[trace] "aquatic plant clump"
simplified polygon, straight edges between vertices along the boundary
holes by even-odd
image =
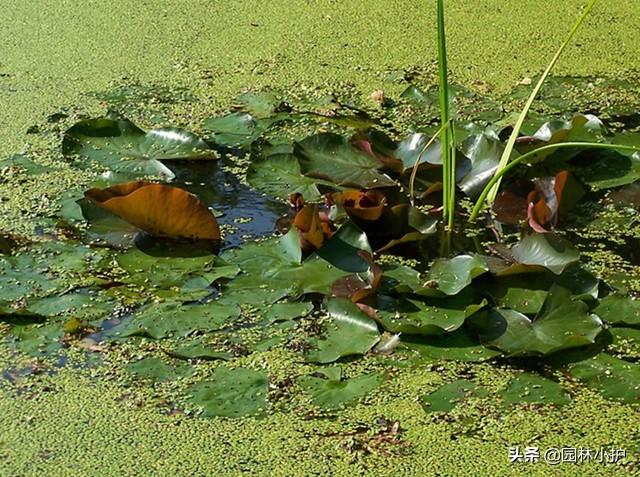
[[[390,357],[410,361],[437,360],[538,363],[622,402],[637,402],[640,395],[640,367],[630,355],[619,350],[638,325],[638,298],[631,290],[603,280],[590,269],[575,242],[579,219],[574,212],[587,202],[603,202],[612,196],[635,207],[640,168],[640,132],[615,129],[593,114],[574,113],[539,121],[525,132],[525,121],[535,93],[517,120],[464,122],[454,111],[456,90],[448,84],[444,35],[444,2],[438,2],[440,68],[437,117],[423,116],[407,134],[386,127],[386,122],[353,105],[301,104],[268,90],[242,93],[232,112],[204,120],[202,137],[178,128],[143,130],[119,114],[79,121],[65,132],[60,149],[71,167],[94,175],[91,187],[68,191],[48,225],[47,239],[34,243],[21,237],[3,236],[0,245],[0,313],[16,350],[45,357],[69,346],[92,349],[151,341],[164,354],[135,359],[125,367],[130,375],[158,383],[179,380],[182,401],[207,416],[240,417],[264,413],[276,402],[268,373],[238,364],[243,358],[281,346],[297,354],[313,372],[294,378],[296,388],[313,406],[329,411],[350,405],[393,378],[377,371],[343,375],[342,362]],[[563,384],[531,372],[506,385],[498,394],[503,401],[566,404],[572,397]],[[468,380],[456,380],[419,399],[427,412],[449,411],[463,400],[489,395],[487,390]],[[411,84],[401,97],[415,109],[430,101],[428,93]],[[223,362],[207,377],[197,375],[184,360]],[[6,166],[30,174],[43,174],[27,157],[16,157]],[[246,205],[230,196],[242,189],[256,202]],[[250,237],[236,232],[248,222],[256,222]],[[549,67],[534,90],[541,88]]]

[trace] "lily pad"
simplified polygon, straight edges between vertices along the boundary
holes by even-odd
[[[23,171],[29,175],[39,175],[45,173],[52,172],[53,168],[39,164],[27,156],[18,154],[9,157],[0,161],[0,169],[9,168]]]
[[[161,128],[152,130],[146,133],[127,119],[99,118],[80,121],[66,131],[62,149],[65,155],[79,155],[110,170],[135,176],[155,175],[173,179],[174,173],[159,161],[165,160],[190,159],[215,159],[215,154],[203,140],[189,132],[178,128]]]
[[[222,117],[213,117],[205,120],[203,127],[206,131],[210,133],[209,139],[219,145],[229,147],[237,147],[247,149],[258,139],[272,126],[280,122],[289,118],[289,114],[279,114],[266,118],[259,119],[247,113],[239,112],[235,112]]]
[[[365,354],[379,341],[380,337],[377,324],[349,300],[336,298],[327,300],[326,304],[331,320],[328,324],[324,336],[311,338],[308,342],[310,349],[305,356],[307,361],[323,363],[329,363],[337,360],[342,357],[357,354]]]
[[[136,335],[143,335],[157,339],[169,337],[183,337],[197,331],[212,331],[221,329],[233,322],[240,316],[240,306],[234,306],[224,303],[219,303],[214,301],[206,304],[184,305],[174,302],[152,304],[143,308],[141,312],[126,320],[121,324],[110,330],[109,335],[116,337],[126,337]]]
[[[331,133],[324,133],[309,137],[295,144],[294,153],[299,160],[303,174],[309,177],[326,180],[341,186],[369,189],[396,186],[396,182],[378,170],[383,166],[379,161],[354,147],[344,137]]]
[[[388,331],[395,333],[400,333],[430,335],[438,335],[451,332],[461,327],[465,320],[486,305],[486,301],[474,305],[470,296],[460,296],[428,299],[424,301],[407,298],[394,298],[382,296],[378,296],[375,306],[377,314],[383,327]]]
[[[488,348],[480,344],[477,340],[472,338],[465,330],[461,329],[443,335],[431,336],[403,335],[401,339],[403,346],[418,353],[422,356],[435,360],[448,360],[468,362],[482,362],[501,355],[500,351]]]
[[[554,285],[550,291],[540,312],[532,319],[523,314],[513,310],[496,308],[487,314],[480,314],[468,319],[479,334],[481,342],[485,345],[497,348],[511,355],[549,354],[560,350],[592,344],[603,327],[601,320],[595,315],[589,313],[587,305],[579,300],[573,300],[570,292],[564,288]]]
[[[167,185],[137,181],[114,185],[105,189],[95,188],[90,189],[85,192],[85,197],[98,206],[119,217],[134,226],[155,236],[163,237],[218,241],[221,237],[220,230],[216,218],[206,205],[196,196],[180,188]]]
[[[492,129],[488,128],[481,134],[469,136],[460,146],[461,151],[471,162],[471,170],[458,182],[458,186],[471,198],[476,199],[490,179],[492,178],[498,166],[504,148],[497,134]]]
[[[472,397],[483,397],[488,396],[488,392],[483,388],[468,380],[461,379],[444,385],[439,388],[435,391],[427,395],[422,398],[422,404],[424,409],[427,413],[436,412],[444,412],[453,410],[460,402]]]
[[[169,365],[159,358],[155,357],[147,357],[126,366],[127,371],[137,377],[148,379],[155,381],[168,381],[194,374],[195,369],[187,364],[182,363],[176,366]]]
[[[640,365],[619,359],[604,353],[600,353],[593,358],[573,364],[569,369],[571,375],[584,382],[590,387],[595,389],[608,399],[617,400],[628,403],[640,403]]]
[[[597,307],[593,311],[604,321],[609,324],[640,325],[640,301],[632,298],[613,294],[602,299]]]
[[[313,304],[309,302],[301,302],[297,303],[279,303],[269,306],[264,312],[269,322],[276,322],[287,321],[306,316],[308,314],[314,309]]]
[[[247,180],[251,186],[269,195],[285,200],[291,194],[300,192],[307,200],[312,201],[318,200],[321,196],[316,184],[328,182],[304,176],[298,161],[291,153],[279,153],[268,152],[263,150],[260,157],[253,158],[247,172]]]
[[[364,396],[383,383],[384,379],[383,375],[379,373],[372,373],[344,380],[340,380],[340,375],[325,379],[320,377],[308,376],[302,378],[298,381],[303,391],[311,397],[313,403],[320,408],[329,409],[334,409],[339,408]]]
[[[221,278],[234,278],[239,271],[238,267],[230,264],[204,250],[200,250],[192,246],[172,244],[162,245],[158,244],[152,248],[143,250],[136,248],[131,249],[121,254],[117,255],[116,260],[119,266],[129,274],[123,281],[127,283],[164,288],[183,286],[190,278],[200,277],[205,280],[206,286]]]
[[[580,257],[580,253],[567,241],[551,233],[531,233],[522,238],[518,243],[511,248],[511,253],[515,261],[520,264],[544,267],[556,274],[561,274],[568,266],[577,262]]]
[[[261,372],[243,368],[229,369],[222,367],[214,370],[210,379],[192,385],[187,391],[191,402],[202,409],[202,415],[208,417],[220,416],[225,417],[239,417],[257,414],[265,410],[267,406],[266,400],[268,385],[267,377]]]
[[[231,353],[224,351],[217,351],[212,344],[206,342],[204,338],[198,338],[182,343],[172,350],[167,352],[170,356],[183,359],[191,359],[214,360],[220,359],[225,360],[229,360],[234,357]]]
[[[439,291],[447,295],[455,295],[471,284],[472,280],[490,270],[481,255],[460,255],[451,259],[439,259],[435,261],[429,271],[427,284],[421,289],[417,291],[418,294],[431,295]]]
[[[328,294],[334,281],[348,274],[314,254],[303,261],[296,228],[292,228],[285,236],[257,243],[246,244],[240,248],[226,251],[222,256],[224,260],[239,267],[242,271],[236,278],[227,284],[223,291],[223,298],[231,300],[230,295],[243,303],[252,304],[264,304],[273,303],[285,297],[297,298],[305,293],[317,293]]]
[[[515,404],[522,403],[551,404],[561,405],[568,404],[571,400],[569,395],[561,385],[555,382],[538,375],[529,373],[525,373],[512,380],[505,389],[500,392],[500,395],[506,402]]]

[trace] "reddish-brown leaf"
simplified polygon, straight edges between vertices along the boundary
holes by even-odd
[[[198,197],[182,189],[162,184],[138,181],[115,185],[106,189],[95,188],[85,191],[85,197],[98,206],[116,215],[136,227],[153,235],[162,237],[196,239],[201,240],[219,240],[221,236],[217,220],[209,209]]]

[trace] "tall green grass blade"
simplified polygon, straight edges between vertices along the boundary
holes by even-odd
[[[632,146],[613,144],[594,143],[584,142],[568,142],[564,143],[556,143],[540,147],[520,156],[509,163],[503,168],[496,172],[492,179],[488,182],[478,198],[468,220],[471,221],[475,220],[483,209],[484,203],[490,192],[500,181],[503,176],[512,169],[520,164],[524,163],[529,159],[546,150],[554,150],[567,147],[583,147],[593,149],[620,150],[640,152],[640,148]]]
[[[578,29],[587,17],[598,0],[590,0],[583,12],[576,22],[566,38],[559,48],[534,88],[518,118],[501,157],[496,174],[502,176],[501,171],[506,167],[514,148],[517,137],[528,113],[543,84],[561,55],[573,38]],[[491,206],[495,200],[500,184],[500,180],[497,180],[487,196],[487,205]]]
[[[441,118],[441,145],[443,168],[442,176],[443,186],[443,219],[449,229],[452,227],[455,207],[455,146],[452,147],[453,141],[453,128],[451,127],[450,106],[449,101],[450,95],[448,77],[445,26],[444,0],[437,0],[437,7],[438,60],[439,72],[439,102]],[[452,156],[452,149],[454,153]]]

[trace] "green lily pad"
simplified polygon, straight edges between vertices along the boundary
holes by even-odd
[[[136,377],[148,379],[155,381],[168,381],[194,374],[195,369],[188,365],[183,363],[176,366],[169,365],[159,358],[155,357],[147,357],[126,366],[127,371]]]
[[[214,117],[206,119],[203,125],[204,130],[210,133],[209,139],[217,144],[228,147],[238,147],[247,149],[271,127],[281,121],[289,118],[288,114],[275,115],[272,117],[261,119],[256,118],[249,113],[235,112],[222,117]]]
[[[29,175],[38,175],[54,171],[51,167],[45,166],[37,163],[27,156],[18,154],[9,157],[0,161],[0,170],[7,168],[15,169],[23,171]]]
[[[482,290],[490,296],[497,307],[509,309],[525,314],[535,314],[539,312],[543,305],[547,297],[550,285],[546,280],[538,278],[537,274],[532,274],[527,274],[503,277],[498,277],[488,283],[482,285]]]
[[[590,387],[597,390],[608,399],[617,400],[628,403],[640,403],[640,365],[619,359],[604,353],[601,353],[594,357],[574,364],[569,367],[569,373],[576,378],[584,382]]]
[[[321,196],[316,184],[328,182],[321,180],[307,177],[302,174],[299,162],[291,153],[271,153],[263,150],[260,157],[253,158],[247,172],[247,180],[250,185],[262,192],[281,199],[285,199],[294,193],[300,193],[309,201],[317,201]]]
[[[465,194],[473,199],[477,198],[485,186],[493,176],[497,168],[504,149],[504,147],[497,134],[491,128],[487,128],[482,134],[469,136],[460,146],[460,150],[471,162],[470,170],[457,184]]]
[[[568,266],[577,262],[580,257],[580,253],[567,241],[551,233],[532,233],[527,235],[511,248],[511,253],[515,261],[520,264],[544,267],[556,274],[561,274]]]
[[[34,356],[40,356],[53,354],[63,347],[60,341],[64,334],[62,324],[53,322],[55,323],[30,323],[19,325],[15,323],[12,327],[12,331],[14,346],[22,352]]]
[[[582,181],[597,190],[612,188],[630,184],[640,180],[640,151],[628,155],[619,153],[615,151],[598,149],[598,150],[585,151],[572,161],[575,166],[576,174]],[[640,148],[640,133],[625,133],[616,135],[613,139],[613,143]]]
[[[172,336],[183,337],[197,331],[212,331],[221,329],[233,322],[240,316],[240,307],[214,301],[204,304],[190,305],[184,305],[174,302],[152,304],[145,307],[137,314],[110,330],[110,335],[116,337],[125,337],[137,335],[143,335],[158,339]]]
[[[48,317],[73,314],[75,317],[87,320],[93,320],[109,315],[115,306],[115,303],[98,297],[94,294],[84,293],[68,293],[70,294],[59,295],[33,299],[28,300],[27,305],[24,310],[29,313],[39,316]]]
[[[396,182],[378,170],[383,166],[379,161],[354,147],[344,137],[331,133],[324,133],[309,137],[295,144],[294,153],[300,163],[303,174],[309,177],[326,180],[341,186],[362,188],[366,189],[395,186]]]
[[[489,394],[485,389],[470,381],[461,379],[444,385],[439,388],[435,391],[427,395],[422,398],[422,404],[424,409],[427,413],[436,412],[444,412],[453,410],[459,403],[471,397],[484,397]]]
[[[192,385],[187,391],[191,402],[203,410],[202,415],[208,417],[220,416],[225,417],[242,417],[256,414],[265,410],[267,406],[266,400],[268,385],[267,377],[261,372],[243,368],[229,369],[222,367],[214,370],[210,379]]]
[[[523,314],[513,310],[496,308],[488,313],[474,316],[468,320],[479,334],[481,342],[485,345],[494,347],[512,355],[549,354],[560,350],[592,344],[602,329],[602,322],[597,316],[589,313],[587,305],[579,300],[573,300],[570,292],[564,288],[554,285],[550,291],[540,312],[532,319]]]
[[[246,110],[257,118],[264,118],[272,116],[281,106],[282,102],[275,93],[266,91],[251,91],[244,93],[237,98],[238,102],[242,104],[244,109]]]
[[[562,386],[555,382],[535,374],[528,373],[524,373],[511,381],[504,390],[499,393],[502,399],[509,403],[522,403],[553,404],[562,405],[567,404],[571,401],[570,397]]]
[[[379,386],[384,382],[384,376],[380,373],[367,374],[344,380],[340,380],[340,375],[333,373],[333,375],[327,379],[311,376],[302,377],[298,382],[303,391],[311,397],[313,404],[321,408],[328,409],[336,409],[363,397]]]
[[[367,353],[380,339],[380,334],[376,323],[363,312],[354,304],[347,299],[328,299],[326,303],[328,313],[331,319],[326,328],[324,336],[311,338],[308,342],[310,349],[305,356],[307,361],[323,363],[329,363],[335,361],[344,356]]]
[[[436,360],[448,360],[468,362],[482,362],[501,355],[501,352],[481,345],[477,340],[472,338],[466,331],[461,329],[443,335],[431,336],[403,335],[401,339],[403,346],[418,353],[422,356]]]
[[[216,157],[214,153],[203,140],[189,132],[178,128],[164,128],[154,129],[146,133],[126,119],[99,118],[80,121],[66,131],[62,149],[65,155],[79,155],[110,170],[135,176],[158,175],[173,179],[174,173],[159,161],[166,160],[189,159],[212,159]]]
[[[394,298],[378,295],[375,307],[381,323],[386,330],[395,333],[400,333],[430,335],[436,335],[451,332],[461,327],[465,320],[486,305],[486,301],[474,305],[472,297],[461,295],[449,298],[436,298],[423,301],[401,297],[402,298]]]
[[[421,133],[413,133],[398,144],[394,152],[394,157],[401,160],[405,170],[412,169],[418,160],[418,165],[426,164],[437,165],[442,165],[441,150],[441,146],[439,141],[435,141],[425,150],[425,146],[432,139],[428,135]]]
[[[297,298],[306,293],[317,293],[328,294],[334,281],[348,274],[314,254],[303,261],[296,228],[292,228],[285,236],[256,243],[246,244],[240,248],[229,250],[221,255],[224,260],[241,268],[241,273],[233,280],[227,284],[223,291],[223,299],[230,300],[237,299],[244,303],[255,305],[273,303],[285,297]]]
[[[190,340],[179,345],[171,351],[167,351],[168,354],[173,357],[183,359],[192,359],[215,360],[220,359],[225,360],[229,360],[234,357],[231,353],[224,351],[218,351],[209,343],[203,338],[198,338],[196,339]]]
[[[640,301],[629,297],[613,294],[602,299],[597,307],[592,311],[604,321],[610,324],[640,325]]]
[[[368,271],[370,267],[370,263],[357,253],[363,250],[371,254],[372,252],[367,236],[358,226],[351,222],[345,222],[334,234],[316,253],[320,257],[341,270],[354,273],[359,273]]]
[[[451,259],[439,259],[435,261],[429,271],[427,284],[421,289],[416,292],[427,296],[435,294],[439,291],[447,295],[455,295],[471,284],[472,280],[490,270],[481,255],[460,255]]]
[[[410,267],[396,264],[382,265],[383,273],[383,278],[381,286],[381,290],[392,291],[396,293],[410,293],[419,288],[421,284],[420,277],[420,272]]]
[[[135,248],[118,255],[116,259],[118,265],[129,274],[123,281],[127,283],[162,288],[166,288],[184,285],[189,278],[202,277],[205,281],[205,286],[220,278],[225,278],[229,279],[235,277],[239,271],[237,266],[229,264],[222,259],[205,250],[199,250],[190,245],[167,244],[158,244],[148,249],[142,250]]]
[[[297,303],[279,303],[271,305],[264,310],[264,313],[269,321],[270,322],[276,322],[287,321],[306,316],[308,314],[314,309],[313,304],[309,302],[301,302]]]

